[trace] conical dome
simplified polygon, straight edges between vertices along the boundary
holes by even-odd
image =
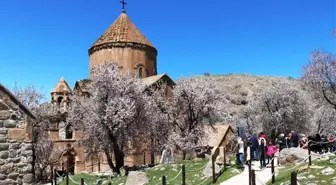
[[[123,10],[120,15],[108,28],[94,43],[89,49],[90,65],[90,76],[94,66],[108,62],[108,63],[117,62],[120,68],[124,71],[129,71],[133,72],[141,78],[152,76],[157,74],[157,66],[156,62],[157,58],[157,51],[151,43],[140,31],[132,22]]]
[[[136,43],[146,45],[154,48],[154,47],[150,42],[131,21],[125,12],[122,12],[120,15],[110,26],[96,41],[89,49],[89,53],[97,46],[109,43],[127,42],[132,43]]]

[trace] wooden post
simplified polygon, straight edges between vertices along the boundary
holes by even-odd
[[[289,185],[297,185],[297,173],[298,172],[294,171],[292,172],[291,173],[291,184]]]
[[[310,148],[311,143],[312,142],[308,141],[308,149],[309,161],[309,165],[310,167],[312,163],[311,158],[311,146]]]
[[[216,183],[216,178],[215,165],[215,160],[213,155],[212,157],[212,169],[213,183]]]
[[[252,183],[252,160],[249,160],[248,163],[248,167],[249,181],[249,185],[253,184]]]
[[[54,172],[54,185],[57,185],[57,169],[55,169]]]
[[[69,175],[67,170],[66,173],[66,185],[69,185]]]
[[[51,168],[51,172],[50,177],[51,185],[53,185],[53,175],[54,171],[52,166]],[[56,184],[55,183],[55,185],[56,185]]]
[[[272,179],[272,184],[276,183],[275,182],[275,176],[274,163],[274,155],[273,153],[272,158],[273,158],[271,163],[271,167]]]
[[[166,176],[162,176],[162,185],[166,185]]]
[[[256,181],[255,177],[256,179],[255,174],[255,170],[252,169],[251,172],[252,173],[251,178],[251,185],[256,185]]]
[[[146,154],[144,149],[143,154],[143,164],[146,165]]]
[[[223,155],[224,159],[223,163],[224,167],[223,165],[224,169],[225,171],[226,169],[226,156],[225,151],[226,153],[226,149],[227,148],[223,147]]]
[[[81,178],[81,185],[84,185],[84,180],[85,179]]]
[[[186,185],[186,178],[185,165],[182,165],[182,185]]]
[[[100,172],[100,158],[98,158],[98,172]]]

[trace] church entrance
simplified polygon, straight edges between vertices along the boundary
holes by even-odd
[[[68,144],[67,148],[63,156],[64,156],[65,160],[65,166],[64,166],[66,171],[70,174],[74,174],[75,172],[75,159],[76,153],[74,149],[74,148],[70,147],[72,146]]]
[[[68,155],[66,161],[66,170],[68,173],[73,175],[75,171],[75,156],[71,155]]]

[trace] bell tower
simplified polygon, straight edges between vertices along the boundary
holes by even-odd
[[[71,93],[71,89],[70,87],[63,77],[58,81],[58,82],[54,88],[51,93],[51,103],[55,105],[59,106],[59,107],[61,111],[65,111],[66,110],[68,105],[69,105],[70,101],[69,97]]]

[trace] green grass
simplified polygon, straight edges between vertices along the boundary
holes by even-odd
[[[324,161],[320,160],[316,160],[312,161],[312,167],[308,167],[308,163],[307,162],[303,163],[296,168],[292,170],[287,170],[293,168],[293,166],[287,167],[283,169],[279,170],[278,175],[277,173],[274,185],[286,184],[290,184],[291,172],[295,170],[297,171],[298,175],[298,181],[300,184],[304,184],[315,183],[318,185],[333,184],[336,179],[332,179],[335,177],[335,173],[330,175],[323,175],[321,174],[321,170],[325,169],[328,167],[330,167],[336,170],[336,165],[329,162],[333,159],[335,159],[335,157],[330,157],[329,160]],[[270,180],[267,184],[269,185],[272,184]],[[312,178],[308,178],[308,176],[315,176]],[[313,168],[315,167],[320,167],[318,168]]]
[[[111,179],[107,178],[109,177],[103,178],[100,176],[98,176],[90,174],[77,174],[70,177],[76,182],[80,183],[81,179],[82,178],[83,178],[86,184],[89,185],[95,185],[97,181],[97,180],[102,179],[103,183],[103,185],[107,185],[109,181],[110,182],[114,185],[125,184],[126,180],[126,177],[119,177]],[[64,177],[63,181],[60,182],[59,185],[66,185],[66,181]],[[69,178],[69,185],[79,185],[74,183],[73,183]]]
[[[185,166],[186,172],[186,184],[198,184],[202,183],[206,185],[212,184],[212,177],[205,177],[202,173],[205,165],[207,164],[208,160],[205,159],[197,162],[191,160],[179,161],[174,164],[158,165],[146,171],[147,176],[149,180],[148,185],[156,185],[161,183],[162,176],[165,175],[167,182],[171,182],[168,184],[180,184],[182,180],[182,174],[179,173],[182,168],[182,164],[186,165]],[[89,174],[79,174],[72,176],[73,180],[80,183],[80,179],[83,178],[87,185],[91,185],[95,184],[97,180],[101,178],[101,177]],[[221,175],[217,180],[217,185],[226,180],[232,177],[238,173],[234,173],[234,169],[237,172],[236,168],[233,166],[228,166],[227,168]],[[124,184],[126,181],[126,177],[118,177],[111,179],[108,178],[103,179],[104,184],[108,184],[109,181],[114,185]],[[59,185],[65,185],[65,179]],[[76,185],[70,179],[70,185]],[[176,180],[172,180],[172,179],[177,176]],[[242,172],[240,169],[238,172]]]

